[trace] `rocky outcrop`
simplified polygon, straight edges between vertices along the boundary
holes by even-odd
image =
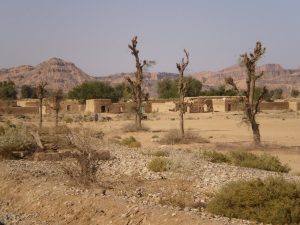
[[[86,81],[95,79],[90,76],[77,67],[76,67],[74,63],[68,62],[58,58],[52,58],[35,66],[25,65],[7,69],[0,69],[0,81],[11,79],[19,88],[23,85],[30,85],[35,86],[42,80],[48,81],[48,89],[57,89],[61,88],[66,92],[72,88]]]

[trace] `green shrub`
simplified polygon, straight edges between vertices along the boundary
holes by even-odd
[[[267,154],[257,155],[247,152],[230,152],[230,156],[232,164],[243,167],[254,168],[270,171],[282,172],[286,173],[290,171],[290,168],[286,165],[282,165],[282,164],[278,158]]]
[[[21,126],[23,127],[9,127],[5,128],[4,132],[0,137],[0,158],[12,158],[13,156],[12,152],[22,152],[20,151],[27,152],[33,152],[36,148],[37,147],[32,135],[30,135],[29,130],[25,127]]]
[[[151,161],[150,162],[148,165],[148,169],[154,172],[161,172],[169,170],[170,164],[171,163],[167,160],[163,158],[156,158]]]
[[[294,183],[289,182],[283,179],[284,178],[270,178],[263,180],[258,179],[250,181],[243,181],[233,182],[223,187],[215,197],[208,205],[208,210],[212,213],[232,218],[238,218],[250,220],[255,220],[261,222],[275,224],[296,224],[300,223],[300,187]]]
[[[132,136],[125,138],[119,142],[121,144],[126,146],[130,148],[137,148],[141,147],[141,143],[138,141]]]
[[[185,133],[184,138],[181,138],[179,130],[172,129],[174,130],[169,130],[165,135],[160,141],[161,144],[169,144],[167,145],[181,144],[200,143],[207,143],[210,142],[206,139],[194,133],[187,131]]]
[[[230,160],[227,155],[224,154],[216,151],[204,151],[202,155],[204,159],[206,159],[208,161],[215,163],[229,163],[230,161]]]
[[[231,152],[228,154],[221,153],[216,151],[205,151],[202,155],[204,159],[214,163],[228,163],[237,166],[243,167],[260,169],[270,171],[281,172],[286,173],[290,171],[290,168],[286,165],[282,165],[282,164],[278,158],[267,154],[257,155],[249,152],[235,151]]]

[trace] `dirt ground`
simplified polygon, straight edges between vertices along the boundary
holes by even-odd
[[[200,150],[216,150],[221,151],[242,150],[260,153],[265,152],[279,157],[282,162],[288,164],[292,169],[290,173],[286,175],[287,179],[299,180],[300,168],[300,114],[293,112],[263,112],[258,116],[264,148],[251,148],[252,134],[248,126],[242,122],[243,113],[219,113],[185,114],[185,129],[190,132],[196,133],[209,140],[209,143],[193,144],[185,144],[170,146],[163,145],[153,139],[161,138],[171,129],[175,129],[179,126],[178,113],[151,113],[143,123],[150,130],[145,132],[124,132],[123,127],[134,122],[126,119],[127,115],[100,115],[112,117],[112,121],[104,122],[67,123],[66,126],[88,128],[95,131],[103,131],[105,135],[103,144],[99,142],[92,143],[102,150],[109,150],[115,158],[104,165],[99,176],[100,184],[87,189],[74,184],[62,170],[62,165],[65,161],[52,161],[10,160],[0,162],[0,221],[6,225],[11,224],[25,225],[30,224],[79,224],[154,225],[158,224],[177,225],[201,224],[205,225],[238,224],[257,224],[252,222],[220,217],[207,213],[204,208],[197,210],[187,207],[180,209],[176,207],[162,206],[158,204],[158,200],[171,191],[178,195],[178,191],[183,187],[203,202],[207,201],[206,196],[231,180],[248,179],[278,175],[271,172],[210,163],[196,157],[196,153]],[[180,163],[169,172],[160,173],[148,172],[147,165],[152,158],[144,154],[144,152],[165,149],[171,153],[170,160]],[[116,135],[122,138],[133,136],[143,145],[138,149],[130,149],[116,145],[107,145]],[[14,123],[37,124],[37,117],[33,117],[29,120],[17,119],[12,116],[2,118],[2,120],[8,119]],[[46,116],[44,126],[53,126],[55,120],[51,117]]]
[[[300,114],[296,112],[276,111],[269,111],[259,114],[257,118],[260,125],[262,142],[269,147],[261,149],[250,149],[254,152],[267,152],[272,155],[278,156],[283,163],[287,163],[291,168],[293,173],[300,173]],[[206,148],[216,148],[216,150],[228,150],[226,144],[232,144],[238,150],[240,145],[241,150],[252,143],[252,133],[251,129],[246,123],[242,122],[243,114],[234,112],[228,113],[214,112],[216,113],[207,113],[185,114],[185,129],[198,134],[205,138],[209,139],[210,143]],[[149,120],[143,121],[143,124],[150,129],[152,134],[140,132],[138,133],[129,133],[141,141],[143,146],[157,147],[161,144],[152,141],[152,136],[155,135],[161,137],[171,129],[177,129],[179,126],[178,113],[174,112],[168,113],[156,113],[149,116]],[[106,132],[108,137],[118,135],[122,137],[130,136],[121,130],[125,125],[133,121],[114,120],[108,123],[93,123],[86,125],[95,129],[100,129]],[[190,145],[182,145],[178,148],[197,148],[197,145],[192,144]],[[221,148],[225,143],[224,149]]]

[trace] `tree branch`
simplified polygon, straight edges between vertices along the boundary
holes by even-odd
[[[256,80],[263,76],[264,74],[264,72],[262,71],[257,75],[255,77]]]
[[[231,85],[235,91],[240,92],[238,88],[237,87],[237,86],[234,81],[232,77],[227,77],[226,79],[225,77],[225,82],[229,85]]]
[[[264,97],[267,92],[267,88],[264,86],[262,91],[261,92],[259,97],[255,105],[254,115],[256,115],[258,111],[258,108]]]

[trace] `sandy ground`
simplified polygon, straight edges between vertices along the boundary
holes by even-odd
[[[257,119],[260,124],[262,142],[270,147],[261,150],[251,149],[255,152],[267,152],[275,156],[278,156],[283,163],[287,163],[292,169],[291,173],[300,173],[300,113],[281,111],[268,111],[258,115]],[[242,121],[243,113],[199,113],[195,114],[185,114],[185,129],[198,134],[203,137],[209,139],[211,144],[206,147],[211,148],[215,145],[221,145],[231,143],[235,144],[235,149],[239,149],[240,144],[243,151],[244,145],[250,145],[252,141],[252,132],[250,127]],[[134,133],[124,133],[122,129],[125,125],[134,122],[132,121],[115,120],[105,123],[89,123],[84,125],[95,129],[100,129],[107,133],[107,137],[118,136],[124,137],[132,135],[142,142],[143,146],[159,147],[161,145],[152,141],[152,136],[155,135],[161,137],[171,129],[177,129],[179,126],[178,113],[174,112],[168,113],[155,113],[148,116],[149,119],[142,122],[146,127],[150,128],[151,133],[146,132]],[[197,145],[182,145],[180,148],[197,148]],[[222,147],[217,147],[216,150],[223,150]]]
[[[107,167],[109,173],[101,180],[113,180],[113,189],[108,191],[108,195],[102,196],[102,187],[98,187],[87,190],[73,186],[64,173],[60,171],[58,163],[49,161],[41,162],[26,160],[0,162],[0,217],[12,222],[6,224],[16,224],[20,225],[35,224],[125,224],[131,225],[144,224],[164,224],[168,225],[195,224],[214,225],[229,224],[257,224],[238,220],[234,221],[227,218],[220,218],[212,216],[207,217],[200,213],[171,209],[167,207],[159,207],[130,201],[134,198],[134,193],[141,188],[145,191],[145,198],[152,193],[159,193],[162,187],[167,188],[175,187],[177,180],[189,177],[197,190],[199,189],[196,183],[202,184],[206,182],[209,185],[217,181],[214,185],[220,187],[232,176],[244,177],[245,174],[265,177],[273,174],[258,170],[250,170],[224,165],[216,165],[208,164],[202,168],[203,162],[196,160],[198,166],[190,165],[193,154],[199,150],[214,149],[220,151],[243,150],[261,153],[265,152],[279,157],[282,162],[288,164],[292,169],[290,173],[300,175],[300,115],[292,112],[268,112],[259,114],[258,120],[261,125],[261,132],[264,148],[259,149],[250,147],[252,140],[252,133],[248,126],[242,122],[243,113],[219,113],[185,114],[185,127],[186,131],[197,133],[211,142],[207,143],[182,145],[175,145],[171,147],[175,154],[180,153],[175,159],[182,161],[186,157],[183,171],[175,171],[165,175],[167,179],[157,178],[148,181],[145,177],[137,179],[133,176],[129,178],[125,173],[116,170],[117,177],[110,175],[111,166]],[[147,157],[142,154],[145,149],[149,148],[158,150],[167,147],[153,141],[153,136],[163,137],[169,130],[179,128],[178,113],[154,113],[148,115],[148,120],[143,121],[143,125],[149,128],[148,132],[129,133],[123,132],[123,127],[134,122],[132,120],[124,119],[125,115],[100,115],[113,117],[111,122],[96,122],[70,123],[66,125],[73,127],[84,127],[105,133],[105,143],[115,136],[126,137],[133,136],[142,143],[142,148],[126,150],[119,156],[121,164],[116,161],[116,168],[121,165],[128,170],[145,168]],[[11,117],[2,117],[2,120],[10,119],[13,123],[22,123],[37,124],[37,117],[26,120]],[[54,126],[53,117],[46,116],[44,126]],[[101,150],[103,145],[95,143]],[[198,171],[202,171],[206,175],[202,176]],[[122,147],[116,147],[116,152]],[[299,179],[297,175],[292,179]],[[194,175],[199,176],[196,180]]]

